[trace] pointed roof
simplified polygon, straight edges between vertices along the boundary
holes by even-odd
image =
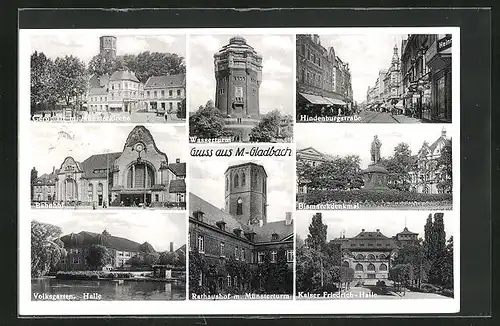
[[[398,233],[398,235],[418,235],[418,233],[416,233],[409,231],[407,227],[404,227],[403,231]]]
[[[139,81],[133,72],[131,72],[127,70],[122,70],[118,71],[115,71],[108,80],[113,81],[128,80],[133,81],[139,83]]]

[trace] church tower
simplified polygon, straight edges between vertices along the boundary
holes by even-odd
[[[391,65],[394,70],[399,70],[400,61],[398,52],[398,48],[396,44],[395,43],[393,50],[393,54],[391,62]]]
[[[105,57],[109,59],[116,59],[116,37],[114,36],[101,36],[100,39],[100,54]]]
[[[254,48],[247,44],[245,38],[238,36],[230,38],[229,44],[223,46],[218,52],[214,54],[214,62],[216,85],[215,106],[226,118],[227,126],[232,129],[238,141],[248,141],[251,128],[257,123],[260,117],[259,96],[259,90],[262,78],[262,56],[256,52]]]
[[[229,166],[225,173],[225,211],[229,213],[246,225],[257,225],[260,223],[266,224],[267,220],[267,174],[263,166],[253,163],[245,163],[243,164]]]

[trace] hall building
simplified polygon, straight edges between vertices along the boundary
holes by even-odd
[[[223,293],[235,293],[242,290],[267,293],[274,292],[277,287],[291,294],[293,285],[294,239],[292,213],[286,212],[283,220],[268,222],[267,174],[263,166],[251,162],[237,165],[229,166],[225,173],[225,208],[221,209],[190,192],[190,199],[188,248],[191,255],[195,252],[200,256],[205,266],[196,277],[198,281],[197,286],[207,288],[208,294]],[[241,276],[230,268],[230,261],[237,261],[247,266],[247,270],[257,274],[267,264],[285,265],[288,272],[281,282],[277,280],[267,280],[259,274],[253,282],[244,281]],[[199,266],[194,266],[190,270],[199,270]],[[273,288],[269,288],[269,283],[273,284]],[[195,260],[190,260],[190,265]]]
[[[360,281],[364,282],[374,280],[388,280],[392,256],[402,247],[408,245],[418,244],[418,233],[411,232],[405,227],[402,231],[391,237],[384,235],[379,228],[374,231],[368,231],[363,229],[355,236],[351,238],[341,237],[330,241],[330,243],[340,245],[342,266],[354,269],[354,282]]]
[[[257,124],[260,119],[260,105],[259,101],[260,87],[262,80],[262,56],[250,45],[246,41],[246,39],[240,36],[235,36],[229,39],[229,44],[224,45],[214,56],[215,75],[216,83],[215,106],[224,116],[226,127],[232,130],[235,136],[235,140],[245,142],[249,141],[249,135],[252,128]]]
[[[180,162],[180,158],[170,162],[167,155],[158,148],[149,130],[143,126],[137,126],[129,133],[122,151],[95,154],[81,161],[69,156],[64,159],[56,173],[55,184],[55,200],[66,205],[107,206],[141,206],[185,208],[186,200],[185,201],[186,187],[185,181],[186,173],[186,163]]]
[[[298,164],[305,164],[309,166],[314,167],[326,162],[332,161],[335,158],[330,155],[320,152],[312,147],[306,147],[308,148],[298,149],[296,153],[296,159]],[[309,180],[298,176],[297,179],[297,193],[300,198],[303,194],[307,193]]]

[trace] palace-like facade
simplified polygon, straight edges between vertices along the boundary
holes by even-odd
[[[185,182],[186,172],[186,164],[177,159],[171,162],[165,153],[159,150],[149,130],[143,126],[137,126],[129,133],[122,152],[115,152],[95,154],[81,161],[69,156],[64,159],[59,168],[54,170],[55,179],[54,192],[50,199],[54,202],[66,205],[110,206],[140,206],[144,205],[156,207],[174,207],[185,208],[186,198],[186,186]]]

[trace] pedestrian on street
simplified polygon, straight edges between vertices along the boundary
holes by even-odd
[[[168,116],[166,112],[165,111],[164,118],[165,116],[165,121],[168,121]]]

